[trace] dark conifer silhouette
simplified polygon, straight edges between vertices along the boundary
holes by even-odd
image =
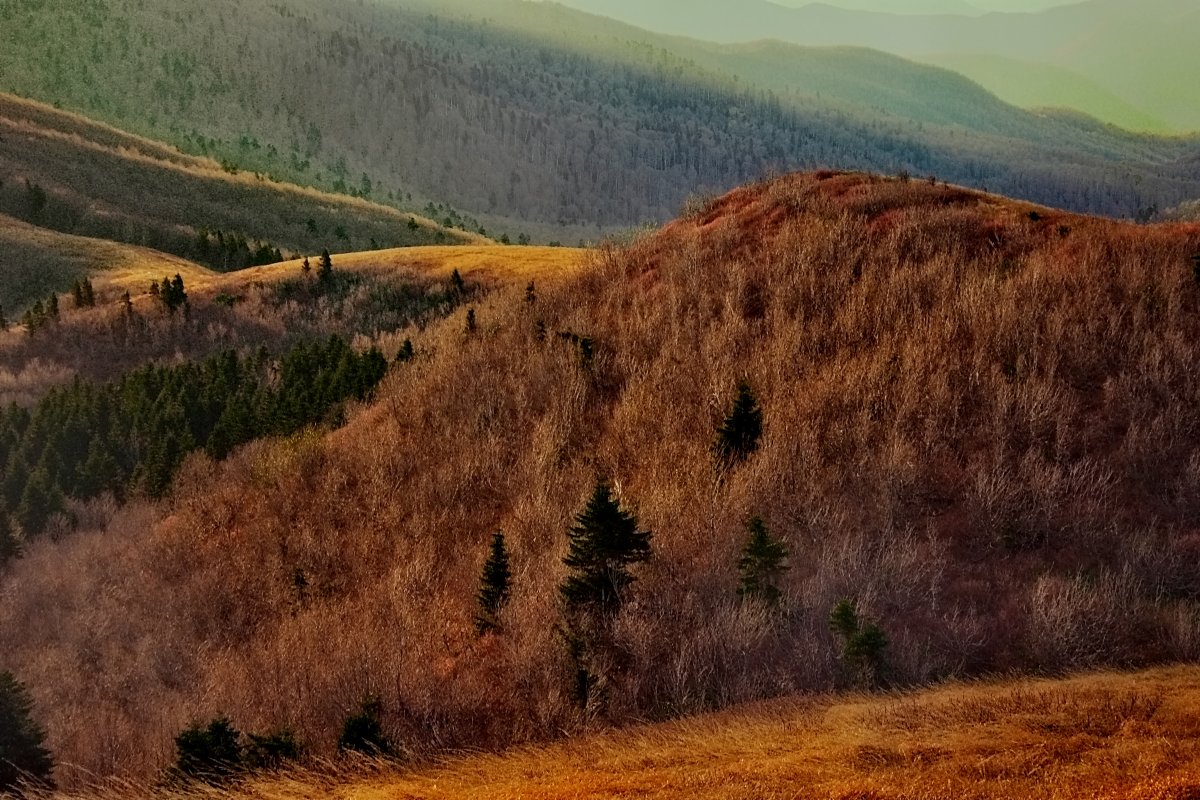
[[[738,384],[736,397],[733,407],[718,430],[714,446],[714,453],[719,463],[727,466],[743,461],[757,450],[762,433],[763,415],[753,391],[748,382],[743,380]]]
[[[480,634],[500,630],[499,613],[509,598],[511,573],[505,538],[502,532],[496,532],[493,537],[489,556],[484,567],[481,579],[481,586],[477,598],[478,612],[475,621],[475,627]]]
[[[26,689],[10,672],[2,672],[0,676],[0,794],[18,789],[24,784],[34,787],[48,787],[52,785],[53,761],[49,752],[45,747],[45,734],[32,718],[33,704]]]
[[[648,560],[652,555],[650,533],[638,530],[637,520],[632,514],[621,510],[605,480],[599,480],[588,503],[576,518],[576,525],[570,530],[570,549],[563,563],[572,571],[559,590],[569,615],[581,614],[591,618],[609,618],[619,612],[626,592],[635,579],[627,569],[630,565]]]
[[[778,605],[780,597],[780,591],[777,585],[778,579],[785,570],[788,551],[784,543],[773,537],[761,519],[757,516],[750,519],[747,526],[749,535],[738,562],[740,577],[738,596],[744,600],[758,601],[770,606]]]

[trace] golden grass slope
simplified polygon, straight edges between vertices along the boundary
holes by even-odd
[[[336,255],[333,259],[335,269],[368,274],[388,273],[400,270],[416,272],[431,277],[444,277],[456,270],[465,277],[469,276],[491,282],[506,283],[514,281],[555,279],[573,276],[586,262],[588,250],[579,248],[475,244],[467,245],[410,247]],[[293,260],[277,264],[243,270],[229,274],[212,273],[198,281],[197,286],[226,289],[250,282],[269,282],[291,278],[301,274],[302,260]],[[310,257],[310,268],[317,269],[318,258]]]
[[[302,774],[258,781],[215,796],[236,800],[297,800],[320,797],[363,800],[599,800],[626,798],[645,800],[881,800],[1186,800],[1200,796],[1200,667],[1182,666],[1137,673],[1104,673],[1062,680],[1038,679],[985,682],[873,697],[798,698],[758,704],[666,724],[643,726],[541,748],[520,749],[504,755],[477,755],[405,772],[387,768],[374,775]]]

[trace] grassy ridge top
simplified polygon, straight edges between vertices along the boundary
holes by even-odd
[[[4,288],[0,301],[12,310],[52,290],[63,291],[82,268],[101,272],[109,266],[110,247],[97,243],[94,253],[81,260],[85,239],[114,241],[160,252],[197,265],[220,270],[239,267],[261,245],[287,253],[358,250],[401,245],[484,241],[481,236],[446,230],[425,218],[364,200],[271,181],[250,173],[235,173],[210,159],[183,155],[169,147],[69,113],[7,95],[0,95],[0,211],[39,229],[78,237],[70,240],[32,231],[18,244],[24,251],[22,258],[3,259]],[[217,245],[218,231],[225,242],[246,241],[246,247],[235,251]],[[15,242],[17,227],[6,225],[7,239]]]

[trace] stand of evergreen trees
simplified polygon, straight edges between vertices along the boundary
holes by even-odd
[[[246,357],[229,350],[202,362],[168,366],[147,366],[107,384],[79,381],[49,394],[31,410],[13,406],[0,414],[0,464],[5,464],[0,490],[0,516],[26,538],[42,533],[53,515],[65,511],[67,497],[86,499],[108,492],[120,498],[139,493],[156,498],[165,496],[180,465],[190,452],[204,448],[213,458],[224,458],[234,447],[259,437],[288,434],[311,424],[339,422],[344,401],[366,398],[387,372],[388,362],[377,349],[358,354],[340,337],[299,345],[276,361],[264,349]]]

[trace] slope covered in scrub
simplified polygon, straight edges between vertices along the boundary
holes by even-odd
[[[86,772],[153,775],[170,761],[172,736],[191,722],[226,714],[243,730],[293,729],[318,755],[331,753],[343,720],[369,695],[380,698],[387,736],[414,754],[527,741],[600,724],[687,713],[767,697],[855,685],[902,686],[985,672],[1139,665],[1200,657],[1200,535],[1195,528],[1200,476],[1200,291],[1193,273],[1200,226],[1139,226],[1067,214],[942,184],[836,173],[792,175],[729,193],[635,243],[599,252],[585,270],[562,281],[499,290],[413,335],[418,357],[393,367],[370,405],[354,410],[338,432],[250,444],[220,464],[193,456],[164,505],[93,503],[77,510],[84,531],[60,542],[38,541],[5,575],[0,617],[2,663],[28,684],[68,785]],[[573,665],[560,625],[567,532],[600,475],[652,539],[653,559],[633,568],[633,583],[585,711],[574,704]],[[738,562],[753,515],[789,550],[777,609],[738,600]],[[513,587],[498,632],[479,638],[473,624],[479,575],[496,529],[508,537]],[[712,441],[744,380],[762,409],[762,439],[743,461],[714,461]],[[866,671],[828,624],[841,600],[885,638]]]

